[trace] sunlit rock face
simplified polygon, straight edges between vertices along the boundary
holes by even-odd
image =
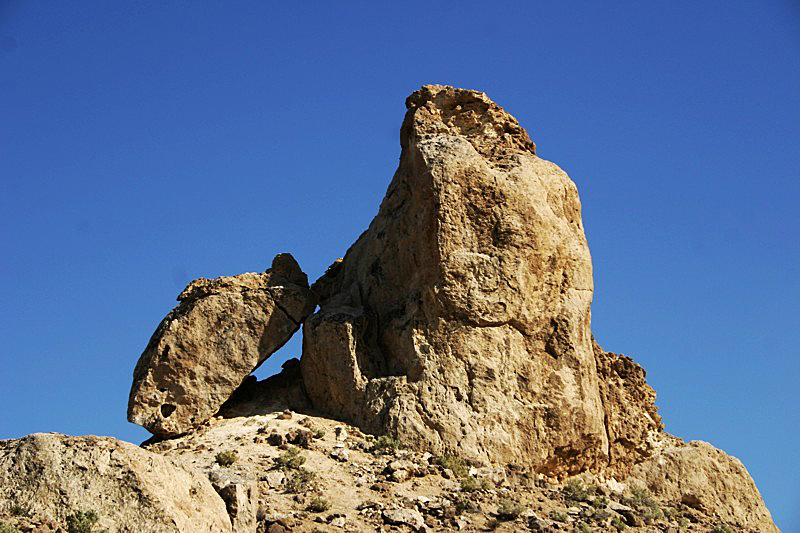
[[[607,462],[609,449],[590,329],[590,308],[593,287],[591,261],[581,221],[580,203],[575,185],[559,167],[536,156],[534,144],[518,122],[481,92],[427,85],[409,97],[401,135],[401,161],[377,216],[362,236],[313,288],[321,298],[321,309],[306,322],[301,366],[307,391],[316,407],[373,431],[391,431],[410,444],[476,458],[524,463],[553,474],[578,472]]]
[[[167,315],[157,328],[136,366],[128,407],[128,420],[143,426],[155,435],[162,437],[176,436],[195,428],[213,416],[240,385],[263,361],[289,340],[316,305],[316,299],[309,289],[307,278],[290,254],[279,254],[273,261],[271,268],[263,273],[248,273],[209,280],[204,278],[192,281],[178,297],[180,304]]]

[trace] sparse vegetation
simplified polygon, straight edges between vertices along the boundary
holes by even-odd
[[[389,435],[382,435],[376,438],[371,449],[372,453],[378,455],[391,454],[402,447],[399,440]]]
[[[224,467],[231,466],[238,458],[238,453],[234,450],[226,450],[216,454],[215,459],[216,463]]]
[[[31,514],[29,509],[18,504],[13,504],[10,509],[10,513],[14,516],[27,517]]]
[[[619,516],[613,518],[611,522],[611,526],[615,528],[617,531],[621,531],[627,527],[625,523]]]
[[[506,521],[514,520],[526,509],[519,503],[509,499],[501,499],[497,513],[497,517],[499,520]]]
[[[326,432],[324,428],[317,428],[313,429],[313,438],[316,439],[321,439],[325,436]]]
[[[473,492],[479,490],[486,490],[492,487],[491,486],[490,482],[486,479],[479,480],[471,476],[467,476],[460,478],[460,487],[463,492]]]
[[[106,530],[101,530],[93,529],[99,518],[95,511],[89,510],[87,511],[77,511],[67,516],[66,521],[67,529],[68,533],[101,533]]]
[[[319,495],[317,495],[311,500],[306,508],[308,511],[318,513],[324,512],[330,509],[331,504],[328,500]]]
[[[664,517],[663,513],[651,494],[647,489],[641,487],[632,489],[632,496],[629,501],[631,505],[639,511],[644,522],[648,525],[655,521],[659,520]]]
[[[567,500],[579,502],[588,502],[596,494],[596,487],[592,486],[586,486],[578,479],[569,479],[562,488],[561,491]]]
[[[584,522],[580,522],[573,530],[579,533],[591,533],[591,528],[588,524]]]
[[[304,468],[299,467],[286,478],[285,489],[287,493],[300,494],[307,491],[311,482],[316,478],[316,474]]]
[[[282,453],[279,457],[274,460],[276,465],[283,470],[297,470],[305,463],[306,459],[300,452],[299,448],[291,447],[289,449]]]
[[[19,529],[13,525],[6,522],[0,522],[0,533],[20,533]]]
[[[561,512],[563,511],[552,510],[549,515],[550,519],[555,521],[558,522],[566,522],[568,518],[566,514],[567,513]]]
[[[458,478],[462,478],[468,476],[468,468],[464,459],[460,457],[452,455],[444,455],[435,459],[434,463],[442,467],[442,468],[451,470]]]

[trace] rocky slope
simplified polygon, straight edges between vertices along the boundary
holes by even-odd
[[[178,298],[181,303],[161,322],[136,366],[127,415],[155,435],[142,449],[109,452],[124,473],[110,475],[107,456],[95,457],[92,451],[116,446],[111,439],[88,440],[76,448],[68,436],[39,436],[4,443],[0,455],[1,513],[24,530],[52,530],[72,520],[93,518],[76,512],[83,506],[98,512],[98,526],[111,530],[198,531],[521,531],[777,531],[750,476],[739,461],[703,442],[685,443],[665,433],[644,370],[628,357],[604,351],[591,337],[590,314],[593,286],[590,256],[583,230],[577,188],[561,169],[537,156],[534,144],[516,120],[481,92],[427,85],[410,96],[401,132],[401,161],[376,218],[352,247],[312,286],[289,254],[277,255],[269,271],[192,282]],[[249,374],[303,325],[303,355],[267,381],[257,382]],[[210,499],[208,516],[197,516],[198,501]],[[71,495],[81,485],[87,488],[85,502]],[[165,473],[154,480],[153,468]]]

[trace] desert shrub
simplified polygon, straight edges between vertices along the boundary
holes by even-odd
[[[659,520],[664,517],[664,515],[659,506],[648,490],[644,488],[634,488],[632,491],[632,496],[629,500],[632,506],[636,508],[640,513],[644,522],[649,525],[654,521]]]
[[[499,520],[506,521],[514,520],[526,509],[519,503],[509,499],[501,499],[497,513],[497,517]]]
[[[584,485],[579,479],[569,479],[562,488],[561,491],[565,498],[572,501],[585,502],[589,501],[596,491],[596,487]]]
[[[394,452],[401,447],[399,440],[389,435],[382,435],[376,438],[371,449],[372,453],[379,455],[395,453]]]
[[[68,533],[101,533],[101,531],[93,528],[99,519],[99,518],[96,512],[91,510],[87,511],[77,511],[67,516],[66,521],[67,529]]]
[[[312,434],[314,439],[321,439],[325,436],[326,432],[324,428],[314,428]]]
[[[330,509],[331,504],[328,500],[319,495],[317,495],[311,500],[306,508],[308,511],[318,513],[324,512]]]
[[[226,450],[228,451],[223,451],[216,454],[215,459],[216,463],[221,466],[226,467],[232,465],[237,460],[238,456],[237,452],[234,450]]]
[[[314,480],[316,476],[315,473],[301,467],[299,467],[286,478],[285,489],[287,493],[299,494],[307,491],[310,482]]]
[[[613,518],[611,522],[611,526],[615,528],[617,531],[621,531],[627,527],[625,523],[619,516]]]
[[[473,492],[479,490],[486,490],[492,487],[491,486],[490,482],[486,479],[479,480],[471,476],[465,476],[460,479],[460,487],[463,492]]]
[[[460,478],[468,476],[468,468],[464,459],[460,457],[452,455],[444,455],[435,459],[433,462],[443,468],[451,470],[456,476]]]
[[[580,533],[591,533],[591,527],[587,524],[584,522],[580,522],[574,529],[573,531]]]
[[[592,499],[591,503],[594,508],[601,510],[606,508],[609,504],[609,500],[606,496],[601,494],[602,495],[597,495]]]
[[[18,504],[13,504],[10,509],[10,513],[14,516],[26,517],[30,516],[31,513],[29,509],[25,507]]]
[[[550,519],[555,521],[558,522],[566,522],[568,518],[566,514],[566,513],[560,511],[554,510],[552,510],[549,515]]]
[[[6,522],[0,522],[0,533],[20,533],[20,530],[15,526]]]
[[[295,470],[300,468],[305,462],[306,458],[301,454],[299,449],[295,447],[291,447],[274,460],[276,465],[283,470]]]

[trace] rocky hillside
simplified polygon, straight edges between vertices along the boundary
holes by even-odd
[[[36,435],[0,443],[0,513],[9,531],[270,531],[659,531],[778,532],[746,468],[737,460],[703,442],[686,443],[665,433],[644,370],[628,357],[603,351],[591,334],[592,269],[576,186],[558,166],[537,157],[535,145],[518,122],[481,92],[427,85],[410,96],[401,132],[401,161],[375,219],[349,250],[312,285],[290,254],[278,254],[267,272],[193,281],[178,297],[179,305],[162,320],[135,367],[128,418],[155,435],[140,447],[106,438]],[[286,363],[280,374],[259,383],[249,374],[303,327],[302,357]]]

